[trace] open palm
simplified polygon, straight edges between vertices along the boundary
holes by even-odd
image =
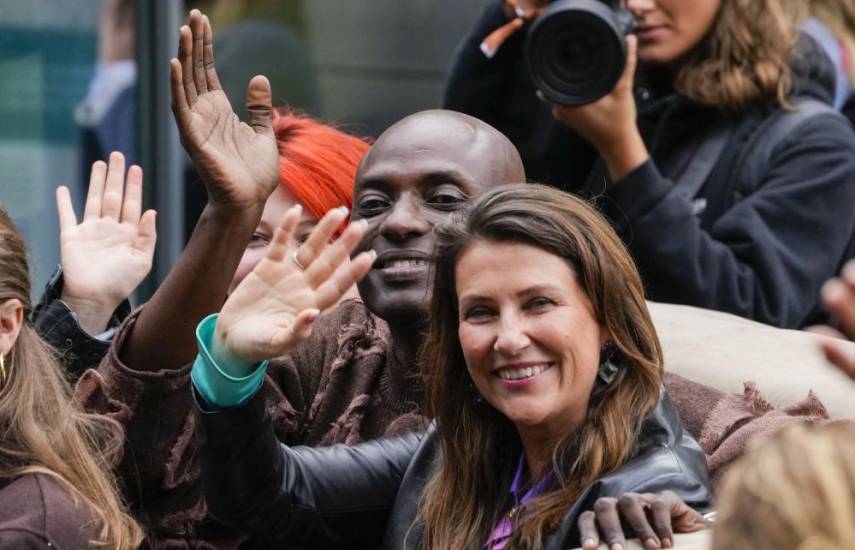
[[[99,308],[107,318],[118,305],[131,294],[151,269],[156,237],[154,210],[142,213],[142,170],[137,166],[131,166],[125,182],[125,159],[120,153],[112,153],[108,165],[100,161],[93,164],[83,221],[78,224],[68,189],[64,186],[57,189],[57,204],[61,233],[61,261],[64,274],[63,299],[76,307]]]
[[[247,103],[251,118],[250,124],[242,123],[233,110],[220,84],[214,65],[211,27],[207,17],[192,9],[189,26],[181,27],[178,58],[170,61],[173,111],[178,125],[182,143],[206,185],[212,202],[238,208],[263,204],[279,183],[278,151],[272,126],[272,103],[270,86],[266,77],[256,76],[248,86]]]
[[[320,313],[337,303],[353,284],[365,275],[376,257],[373,251],[362,253],[351,259],[350,255],[364,234],[364,224],[359,222],[350,225],[337,240],[333,237],[347,216],[345,208],[329,211],[314,229],[305,243],[295,250],[292,237],[299,218],[299,206],[289,210],[269,246],[265,256],[229,297],[220,313],[215,334],[215,345],[226,354],[240,359],[250,365],[260,361],[285,354],[310,334],[312,324]]]

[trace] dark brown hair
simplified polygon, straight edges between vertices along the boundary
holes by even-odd
[[[428,484],[421,510],[426,549],[480,548],[507,505],[507,492],[521,445],[516,429],[509,420],[490,405],[475,402],[458,335],[458,306],[454,270],[461,253],[475,241],[527,243],[564,259],[575,272],[580,286],[591,303],[596,321],[609,332],[626,366],[613,384],[594,390],[584,425],[553,450],[553,468],[559,487],[530,502],[519,517],[510,547],[528,549],[540,548],[543,534],[554,527],[584,487],[630,458],[642,423],[658,402],[663,369],[660,346],[645,302],[640,277],[628,252],[608,223],[583,200],[542,185],[504,185],[481,196],[451,224],[438,227],[435,280],[429,320],[429,334],[422,353],[428,396],[428,414],[436,419],[443,462]]]

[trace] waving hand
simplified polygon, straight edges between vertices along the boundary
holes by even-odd
[[[269,81],[264,76],[256,76],[248,83],[247,104],[251,119],[249,124],[241,122],[233,110],[221,86],[215,69],[211,27],[208,18],[197,10],[191,10],[189,26],[181,26],[178,58],[170,60],[172,107],[183,144],[205,183],[212,203],[240,209],[263,204],[279,182],[278,152],[272,126],[272,99]]]
[[[301,213],[298,205],[287,212],[281,225],[277,230],[265,256],[228,298],[220,313],[213,344],[226,354],[239,358],[248,364],[285,354],[309,335],[314,321],[320,313],[334,305],[354,283],[362,278],[370,268],[377,254],[373,251],[364,252],[351,259],[350,255],[362,238],[365,228],[364,222],[356,222],[348,226],[338,238],[333,238],[348,215],[345,207],[328,212],[313,230],[306,242],[296,249],[292,244],[292,237]]]

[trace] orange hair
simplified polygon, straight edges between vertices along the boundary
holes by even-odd
[[[319,219],[329,210],[342,206],[351,207],[355,177],[359,165],[370,146],[367,141],[348,134],[303,115],[288,110],[274,111],[273,126],[279,151],[281,184],[313,215]]]

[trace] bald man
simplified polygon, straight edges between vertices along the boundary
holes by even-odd
[[[314,446],[356,442],[418,429],[426,425],[418,410],[420,387],[413,381],[428,301],[431,257],[435,239],[434,228],[470,200],[493,186],[526,181],[519,153],[506,137],[478,119],[450,111],[427,111],[407,117],[384,132],[365,157],[357,175],[351,221],[364,220],[368,227],[361,248],[377,250],[378,260],[358,288],[364,300],[348,300],[318,320],[311,337],[289,356],[272,360],[263,389],[277,435],[281,442]],[[131,504],[157,544],[174,548],[238,548],[245,539],[206,517],[193,429],[190,363],[195,355],[195,327],[205,315],[220,310],[232,273],[257,222],[258,208],[239,209],[214,201],[201,220],[178,263],[150,302],[120,328],[107,358],[97,371],[88,371],[78,384],[77,397],[89,410],[116,415],[126,427],[127,451],[119,469]],[[213,188],[233,185],[237,178],[228,176],[231,166],[227,159],[216,169],[203,166],[201,171],[212,198],[227,196]],[[185,136],[184,143],[196,163],[205,163],[204,152]],[[259,190],[270,187],[257,176]],[[268,158],[258,147],[259,164]],[[265,174],[260,165],[254,173]]]

